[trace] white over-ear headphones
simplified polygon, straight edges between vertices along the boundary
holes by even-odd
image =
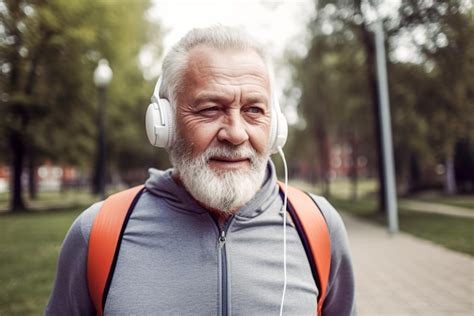
[[[152,103],[148,107],[146,114],[146,132],[151,145],[163,148],[167,148],[171,147],[175,139],[175,115],[172,106],[168,100],[160,97],[159,93],[163,79],[160,77],[155,87],[154,92],[151,98]],[[288,129],[287,120],[281,111],[275,90],[272,85],[272,107],[271,124],[269,141],[272,154],[277,153],[279,147],[283,147],[287,139]]]
[[[174,143],[175,123],[175,117],[170,102],[166,99],[160,98],[159,93],[162,81],[162,78],[160,77],[155,87],[154,92],[151,98],[151,102],[146,112],[146,132],[151,145],[163,148],[168,148]]]

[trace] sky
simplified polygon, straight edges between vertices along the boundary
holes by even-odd
[[[290,69],[282,61],[286,49],[302,55],[306,52],[307,34],[307,25],[315,13],[314,6],[314,0],[229,0],[204,0],[200,1],[180,0],[154,0],[152,8],[147,12],[147,18],[154,21],[158,21],[160,25],[165,31],[163,42],[165,55],[169,48],[191,29],[197,27],[203,27],[216,24],[241,27],[251,34],[266,47],[268,52],[275,63],[277,85],[282,88],[291,84],[290,79]],[[155,60],[155,56],[143,49],[140,59],[144,69],[146,77],[155,77],[160,74],[161,60]],[[292,100],[292,106],[282,107],[290,123],[296,123],[297,118],[296,109],[297,100]],[[283,93],[279,90],[280,99],[284,98]],[[286,98],[286,102],[290,101]]]
[[[193,28],[219,24],[238,26],[248,31],[258,40],[266,45],[269,52],[277,64],[282,60],[285,50],[290,50],[300,55],[305,55],[308,34],[307,27],[308,23],[315,15],[315,0],[185,0],[152,0],[153,6],[147,13],[147,19],[158,21],[165,32],[163,41],[165,53],[188,31]],[[400,4],[400,0],[389,0],[382,3],[379,7],[379,12],[382,16],[391,15],[395,12]],[[159,72],[160,61],[152,60],[152,55],[147,55],[146,51],[141,57],[142,62],[151,70],[151,76],[156,76]],[[401,59],[405,59],[403,54],[407,52],[401,52]]]
[[[241,27],[250,33],[259,41],[265,45],[275,64],[277,91],[282,109],[290,124],[295,124],[298,120],[297,112],[298,94],[292,93],[286,95],[282,94],[283,89],[290,90],[292,85],[290,65],[283,60],[286,50],[303,57],[306,53],[309,33],[307,28],[309,21],[315,17],[315,0],[171,0],[152,0],[152,6],[146,15],[147,19],[158,22],[164,32],[163,39],[164,53],[192,28],[220,24]],[[150,50],[144,49],[140,55],[140,61],[146,78],[155,78],[160,74],[161,62]],[[401,61],[415,61],[416,55],[411,43],[411,36],[399,37],[399,45],[391,57]],[[382,2],[379,8],[379,15],[384,16],[396,14],[400,0],[390,0]],[[371,11],[374,19],[378,15],[372,10],[366,7],[369,19]]]
[[[167,31],[164,40],[165,51],[176,42],[190,29],[196,27],[202,27],[220,23],[225,25],[238,26],[244,28],[260,41],[268,46],[270,54],[277,58],[288,44],[290,39],[299,35],[303,35],[307,23],[314,12],[314,0],[282,0],[278,1],[260,0],[204,0],[200,1],[180,0],[154,0],[152,9],[147,13],[149,18],[158,20]],[[295,44],[305,47],[301,37]]]

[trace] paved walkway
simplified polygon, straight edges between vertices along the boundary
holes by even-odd
[[[454,216],[466,217],[470,218],[474,218],[474,210],[467,208],[449,205],[436,203],[425,202],[421,201],[407,200],[403,200],[399,202],[400,207],[401,207],[415,211],[424,212],[436,213]]]
[[[454,316],[474,316],[474,257],[451,251],[424,240],[416,238],[403,232],[391,237],[384,228],[361,220],[346,214],[342,214],[348,230],[355,266],[358,312],[359,316],[395,315],[400,316],[408,315],[439,316],[443,315]]]

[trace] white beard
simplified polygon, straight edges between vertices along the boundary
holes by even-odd
[[[210,148],[196,157],[192,157],[191,150],[192,147],[184,141],[182,137],[178,137],[178,140],[170,151],[170,158],[173,165],[178,174],[180,179],[187,190],[197,201],[210,208],[225,214],[230,214],[253,198],[262,185],[265,175],[265,171],[269,156],[269,152],[259,155],[251,146],[245,147],[240,146],[224,145]],[[250,169],[222,172],[217,172],[210,168],[209,163],[210,158],[217,156],[230,158],[247,157],[250,162]]]

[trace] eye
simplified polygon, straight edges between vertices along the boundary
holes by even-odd
[[[209,105],[209,106],[203,108],[197,111],[198,114],[205,117],[213,117],[218,114],[218,112],[222,109],[218,106]]]
[[[243,110],[247,113],[254,114],[264,114],[265,112],[263,108],[256,106],[248,106],[250,107],[247,107]]]
[[[219,111],[219,108],[216,106],[211,106],[213,107],[208,107],[203,109],[198,112],[202,113],[207,113]]]

